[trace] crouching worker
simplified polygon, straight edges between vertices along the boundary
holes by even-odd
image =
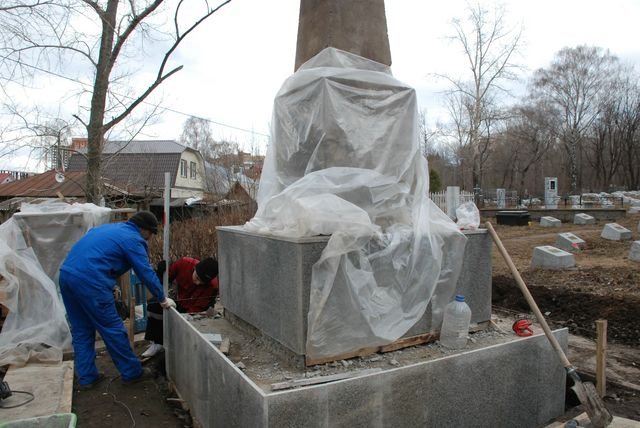
[[[218,274],[218,264],[215,258],[206,258],[201,261],[195,258],[185,257],[171,264],[168,275],[169,281],[177,283],[177,310],[184,313],[195,313],[204,311],[214,304],[219,291]],[[147,306],[147,324],[145,339],[152,342],[148,349],[141,356],[146,358],[158,353],[163,348],[163,315],[161,305],[156,302],[150,302]],[[160,279],[166,269],[164,261],[158,264],[157,274]]]
[[[114,364],[120,373],[123,384],[134,383],[150,377],[152,372],[143,369],[139,360],[131,348],[125,327],[116,309],[113,292],[117,278],[132,268],[143,283],[155,297],[165,310],[175,306],[175,302],[165,296],[162,286],[149,262],[147,240],[157,232],[158,222],[154,215],[147,211],[140,211],[126,222],[102,225],[91,229],[72,247],[60,269],[59,283],[63,300],[71,327],[75,366],[79,384],[81,389],[89,389],[99,382],[104,376],[98,372],[95,362],[95,334],[97,329]]]

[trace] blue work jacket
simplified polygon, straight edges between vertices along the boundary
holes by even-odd
[[[132,268],[140,280],[161,303],[165,298],[163,288],[149,261],[147,242],[143,238],[137,225],[129,221],[122,223],[107,224],[92,228],[72,247],[59,270],[82,280],[82,285],[87,287],[86,291],[92,291],[102,296],[111,295],[117,278]]]

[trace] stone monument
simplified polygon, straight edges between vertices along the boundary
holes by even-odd
[[[429,201],[427,165],[418,148],[417,104],[415,91],[391,76],[383,0],[301,0],[296,72],[285,83],[275,99],[271,142],[261,180],[256,217],[244,226],[218,228],[221,297],[227,319],[254,329],[274,350],[280,344],[289,355],[329,361],[374,353],[379,345],[398,346],[424,336],[436,337],[442,310],[458,291],[463,293],[473,312],[472,322],[488,321],[491,313],[491,240],[485,229],[461,233],[450,218]],[[353,378],[285,391],[263,390],[173,310],[169,315],[167,373],[204,426],[307,427],[346,426],[472,426],[480,420],[488,427],[537,426],[563,412],[564,372],[544,336],[511,337],[506,345],[488,346],[440,356],[434,365],[429,359],[367,375],[354,373]],[[566,349],[566,332],[559,332],[562,347]],[[523,399],[532,401],[532,406],[522,406]],[[513,379],[522,379],[515,389]],[[414,337],[397,340],[408,333]]]
[[[285,82],[274,102],[271,145],[265,162],[258,195],[258,211],[254,219],[242,228],[218,228],[222,303],[231,318],[245,322],[298,356],[314,361],[392,342],[410,331],[414,335],[437,332],[444,307],[457,292],[465,292],[477,323],[490,320],[491,284],[490,240],[485,231],[464,234],[428,198],[427,164],[418,149],[417,101],[415,91],[391,76],[383,0],[344,2],[331,0],[311,1],[301,1],[297,64],[315,53]],[[468,248],[475,258],[464,257],[467,238],[475,243]],[[461,274],[464,261],[473,274]]]

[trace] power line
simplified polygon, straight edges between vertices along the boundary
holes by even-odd
[[[224,123],[207,118],[184,112],[167,107],[165,107],[160,104],[157,105],[147,101],[143,101],[142,103],[150,106],[162,108],[162,110],[189,117],[195,117],[206,121],[213,124],[252,134],[270,138],[270,135]],[[43,68],[29,64],[23,62],[6,56],[0,55],[0,58],[13,62],[25,67],[29,68],[66,80],[86,86],[84,87],[93,88],[90,84]],[[124,95],[112,92],[115,95],[132,100],[135,99],[127,95]]]

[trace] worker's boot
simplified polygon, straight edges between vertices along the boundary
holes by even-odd
[[[163,350],[163,346],[159,344],[153,343],[140,355],[144,358],[149,358],[155,355],[161,351]]]

